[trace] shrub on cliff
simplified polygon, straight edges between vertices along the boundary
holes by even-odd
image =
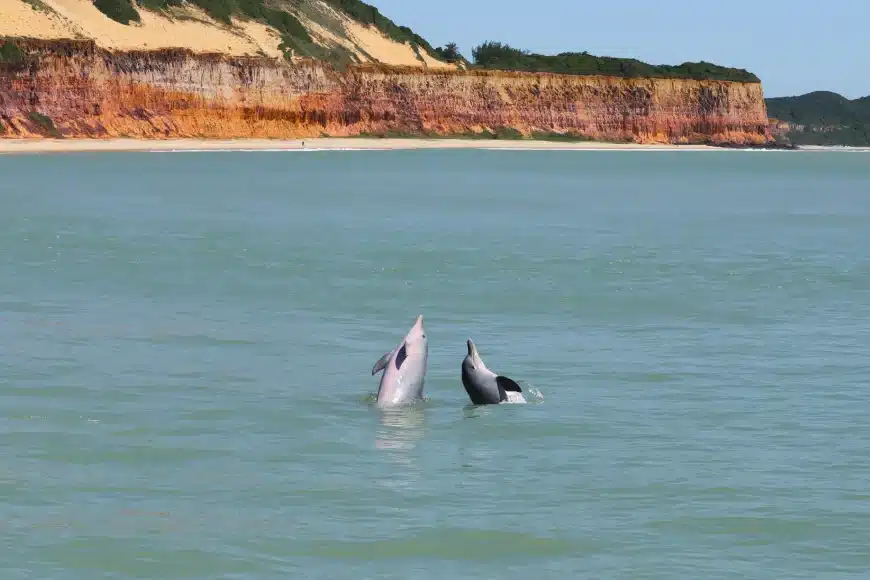
[[[32,111],[28,113],[27,117],[31,122],[31,130],[36,133],[49,137],[56,138],[62,138],[61,134],[56,127],[52,119],[49,117],[36,111]]]
[[[16,44],[10,41],[4,41],[0,40],[0,68],[5,68],[13,70],[19,70],[25,63],[25,54]]]
[[[490,69],[582,75],[603,75],[636,78],[679,78],[703,80],[721,80],[745,82],[760,82],[757,76],[742,69],[728,68],[705,62],[693,63],[684,63],[678,66],[663,65],[655,66],[633,59],[595,56],[586,52],[578,53],[561,53],[557,55],[542,55],[520,50],[499,42],[487,41],[471,50],[476,67]]]
[[[460,54],[456,43],[451,42],[443,47],[438,47],[434,49],[434,54],[446,62],[451,63],[467,62],[465,58]]]
[[[95,7],[108,17],[122,24],[127,25],[131,22],[140,22],[140,16],[130,0],[94,0]]]
[[[240,16],[259,21],[276,29],[280,34],[282,41],[279,47],[286,52],[291,51],[297,55],[329,61],[337,66],[350,58],[340,50],[331,51],[315,43],[304,26],[293,14],[281,9],[267,7],[262,0],[187,0],[203,10],[214,19],[228,24],[232,23],[233,16]],[[161,10],[182,4],[183,0],[136,0],[139,5],[145,8]]]
[[[295,53],[332,62],[345,62],[351,59],[350,54],[345,51],[334,49],[330,51],[313,42],[305,28],[294,15],[276,6],[269,0],[186,0],[200,8],[216,20],[229,24],[233,16],[238,15],[261,21],[275,28],[281,33],[283,49],[292,49]],[[409,28],[396,25],[393,21],[381,14],[377,8],[360,0],[323,0],[330,6],[361,24],[373,26],[388,37],[397,42],[410,44],[416,52],[423,49],[437,58],[441,58],[438,52],[424,39]],[[138,5],[144,8],[159,10],[181,5],[185,0],[134,0]],[[128,3],[132,0],[95,0],[99,2],[117,4]],[[135,12],[131,4],[130,8]]]

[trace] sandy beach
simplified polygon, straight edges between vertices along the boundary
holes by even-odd
[[[387,150],[410,149],[456,149],[565,150],[609,150],[714,151],[723,149],[701,145],[647,145],[594,142],[566,142],[523,140],[507,141],[501,140],[450,139],[332,138],[319,138],[300,140],[279,140],[257,139],[218,140],[179,139],[157,140],[119,139],[0,139],[0,154],[20,154],[131,151],[256,151],[271,150],[275,151],[314,150]]]

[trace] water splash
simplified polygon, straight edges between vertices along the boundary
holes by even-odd
[[[522,382],[521,385],[526,396],[526,402],[532,404],[539,404],[544,402],[544,396],[542,392],[534,386],[524,382]]]

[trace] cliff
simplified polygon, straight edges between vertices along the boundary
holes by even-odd
[[[640,79],[485,71],[430,70],[357,64],[342,72],[315,60],[290,63],[263,57],[242,57],[177,50],[114,52],[97,47],[92,41],[47,41],[18,39],[15,44],[19,54],[0,65],[0,132],[9,137],[55,136],[78,137],[198,137],[205,138],[345,136],[372,133],[449,135],[509,128],[524,133],[568,133],[594,139],[644,142],[757,144],[770,141],[761,84],[673,79]]]
[[[411,136],[494,134],[504,137],[566,135],[573,138],[650,143],[772,144],[760,82],[750,81],[559,74],[551,72],[512,72],[457,66],[412,31],[396,25],[359,0],[272,0],[273,9],[253,0],[238,4],[250,13],[223,15],[215,9],[226,4],[212,0],[137,0],[138,10],[127,0],[100,0],[104,11],[107,2],[125,3],[138,20],[124,24],[106,16],[89,0],[1,0],[0,11],[0,137],[287,138],[384,134]],[[164,6],[162,10],[144,10],[142,6]]]

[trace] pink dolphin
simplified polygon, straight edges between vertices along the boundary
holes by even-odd
[[[377,402],[377,407],[389,407],[406,405],[422,398],[428,357],[428,341],[423,324],[423,316],[420,315],[401,343],[396,348],[382,356],[375,364],[372,370],[372,376],[379,372],[384,371],[380,380]]]

